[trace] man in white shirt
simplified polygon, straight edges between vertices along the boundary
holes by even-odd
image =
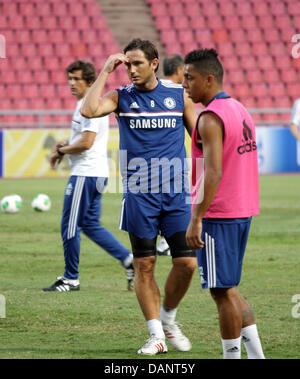
[[[292,133],[295,137],[297,140],[297,163],[300,167],[300,99],[297,99],[294,104],[292,110],[291,121],[290,128]]]
[[[64,155],[68,153],[71,167],[70,176],[65,192],[63,211],[61,223],[61,233],[63,242],[65,263],[65,271],[63,277],[58,277],[56,283],[42,290],[47,291],[72,291],[80,289],[79,278],[80,233],[81,229],[84,234],[114,257],[119,260],[125,269],[128,283],[128,289],[132,289],[134,277],[133,258],[131,253],[115,238],[111,232],[101,226],[99,219],[101,212],[101,199],[109,173],[107,154],[107,145],[109,130],[109,116],[93,119],[87,119],[80,114],[80,110],[83,99],[88,89],[96,79],[96,73],[93,64],[79,60],[72,63],[66,69],[71,92],[78,100],[76,109],[73,115],[71,136],[68,142],[64,141],[59,142],[55,145],[53,153],[50,158],[50,164],[53,169],[60,163]]]

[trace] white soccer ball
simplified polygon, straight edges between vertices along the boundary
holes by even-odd
[[[19,195],[15,194],[11,195],[8,195],[2,198],[1,203],[1,210],[5,213],[15,213],[19,212],[20,208],[21,208],[23,203],[22,199]]]
[[[33,199],[31,205],[34,210],[38,212],[42,212],[49,211],[51,207],[51,201],[48,195],[44,194],[37,194]]]

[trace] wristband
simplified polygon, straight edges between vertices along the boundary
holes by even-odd
[[[66,153],[62,153],[59,149],[64,146],[60,144],[58,146],[57,144],[56,151],[60,156],[64,156],[65,154]]]

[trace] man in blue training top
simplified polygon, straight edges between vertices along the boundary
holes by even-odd
[[[167,352],[165,335],[173,347],[181,351],[191,350],[191,343],[183,334],[175,321],[178,305],[188,289],[196,266],[195,252],[186,245],[185,235],[191,214],[190,204],[187,200],[189,193],[186,183],[187,175],[185,164],[184,127],[191,133],[197,118],[193,103],[185,94],[182,86],[168,81],[160,80],[155,76],[159,65],[157,48],[149,41],[134,39],[125,47],[124,52],[110,56],[107,60],[95,83],[91,86],[81,108],[82,115],[89,118],[102,117],[115,111],[119,123],[121,168],[123,179],[124,193],[119,228],[128,231],[132,247],[136,274],[135,285],[137,297],[148,326],[150,337],[138,353],[152,355]],[[173,265],[165,285],[165,296],[163,304],[160,309],[160,292],[154,277],[154,271],[156,259],[156,239],[160,232],[165,236],[171,250]],[[114,71],[121,63],[125,65],[131,84],[109,92],[101,97],[102,90],[110,73]]]

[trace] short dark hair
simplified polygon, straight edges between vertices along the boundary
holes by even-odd
[[[214,49],[200,49],[192,51],[186,55],[185,60],[184,59],[185,64],[193,64],[196,70],[202,75],[206,75],[210,74],[214,76],[218,83],[222,83],[223,79],[223,68],[221,63],[218,58],[218,52]]]
[[[183,57],[179,54],[171,54],[164,59],[163,66],[163,72],[165,76],[170,76],[176,73],[176,70],[179,66],[180,68],[184,66],[184,62]]]
[[[158,51],[156,47],[151,41],[147,40],[143,40],[139,38],[135,38],[130,42],[128,44],[123,50],[123,51],[125,55],[127,51],[136,50],[138,49],[143,51],[145,56],[149,62],[156,58],[158,59],[159,57]],[[158,68],[159,67],[157,67],[156,72]]]
[[[77,60],[68,65],[66,69],[66,74],[74,72],[72,71],[82,70],[82,77],[88,84],[93,83],[96,79],[96,73],[95,66],[90,62],[88,62],[80,60]]]

